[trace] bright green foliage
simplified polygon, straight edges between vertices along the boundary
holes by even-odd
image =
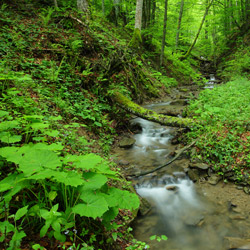
[[[188,135],[195,138],[199,136],[199,140],[196,144],[200,156],[206,161],[210,163],[213,169],[226,176],[232,177],[232,180],[242,183],[250,183],[250,164],[249,157],[250,153],[249,148],[250,136],[249,131],[249,119],[250,111],[248,103],[250,96],[250,82],[245,78],[241,78],[210,90],[206,90],[201,93],[199,99],[191,103],[189,110],[200,122],[201,120],[202,127],[193,129],[193,131]],[[226,174],[232,172],[234,175]]]

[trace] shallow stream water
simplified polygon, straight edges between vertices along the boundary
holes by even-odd
[[[249,213],[250,205],[248,196],[240,205],[236,198],[232,200],[230,194],[226,199],[226,195],[217,198],[215,193],[210,192],[209,186],[202,186],[202,184],[194,184],[186,175],[183,170],[189,159],[183,159],[177,161],[164,169],[149,175],[133,180],[137,193],[142,197],[148,200],[152,207],[151,211],[145,216],[138,217],[133,225],[135,238],[150,244],[151,249],[164,250],[215,250],[236,249],[227,239],[250,238],[250,228]],[[175,130],[174,128],[165,127],[136,117],[131,123],[138,124],[142,128],[141,132],[134,135],[136,141],[133,147],[129,149],[120,149],[116,152],[120,159],[124,159],[129,162],[128,170],[133,173],[148,170],[164,164],[170,159],[169,153],[175,150],[175,146],[171,145],[171,139]],[[166,235],[169,240],[160,242],[148,240],[153,235]],[[146,106],[148,108],[156,110],[171,103],[164,103]],[[218,192],[227,194],[227,189],[223,187],[218,188]],[[248,247],[243,240],[241,249],[250,249],[250,242]],[[244,204],[247,206],[241,211],[236,209]],[[232,188],[229,192],[234,192]],[[244,192],[234,189],[238,192]]]

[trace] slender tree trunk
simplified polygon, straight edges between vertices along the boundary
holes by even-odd
[[[167,19],[167,14],[168,4],[168,0],[165,0],[165,7],[164,20],[163,31],[162,44],[161,49],[160,62],[160,66],[162,66],[163,62],[164,53],[165,43],[166,35]]]
[[[153,1],[152,5],[152,9],[151,18],[152,22],[151,22],[153,26],[155,23],[155,19],[156,5],[156,0],[151,0]]]
[[[102,11],[104,17],[105,15],[105,0],[102,0]]]
[[[183,14],[184,4],[184,0],[181,0],[180,9],[178,21],[178,23],[176,35],[176,42],[175,49],[177,49],[179,44],[179,39],[181,24]]]
[[[116,19],[115,23],[117,27],[118,24],[118,19],[120,8],[120,0],[114,0],[113,3],[114,3],[115,13],[115,21]]]
[[[200,26],[193,42],[187,52],[184,56],[180,58],[182,60],[187,58],[190,54],[197,41],[197,40],[202,29],[202,27],[204,23],[209,10],[213,2],[213,0],[211,0],[211,1],[207,7],[203,16]]]
[[[54,0],[54,4],[56,9],[58,8],[58,5],[57,0]]]
[[[134,32],[131,40],[129,44],[129,46],[135,48],[139,48],[142,42],[141,34],[142,20],[143,2],[143,0],[137,0],[136,5],[135,23]]]

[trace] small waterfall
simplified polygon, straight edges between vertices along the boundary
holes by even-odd
[[[216,80],[214,74],[210,74],[210,78],[208,82],[205,83],[205,85],[204,89],[213,89],[214,88],[216,84]]]

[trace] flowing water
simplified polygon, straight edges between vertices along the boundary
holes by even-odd
[[[161,250],[219,250],[230,249],[225,247],[224,240],[225,237],[243,237],[250,234],[249,228],[250,224],[249,220],[250,214],[238,214],[232,211],[230,202],[215,203],[206,198],[206,191],[201,188],[198,191],[195,185],[186,175],[182,170],[182,166],[178,166],[178,162],[155,173],[134,180],[134,184],[137,192],[140,196],[148,200],[152,207],[151,211],[145,216],[138,217],[133,225],[135,238],[150,244],[151,249]],[[140,133],[134,135],[136,141],[133,147],[129,149],[120,149],[117,153],[121,159],[126,159],[130,165],[128,171],[133,172],[149,170],[166,163],[169,159],[169,153],[174,151],[175,147],[170,142],[175,129],[158,125],[158,124],[144,120],[140,118],[134,118],[132,124],[139,124],[142,129]],[[157,242],[148,240],[153,235],[166,235],[169,239],[166,241]],[[147,106],[148,108],[157,110],[160,106],[169,105],[169,103],[164,103]],[[179,161],[180,165],[184,161]]]
[[[208,89],[213,89],[216,84],[216,80],[214,74],[210,74],[210,78],[208,82],[205,83],[205,87],[203,88]]]

